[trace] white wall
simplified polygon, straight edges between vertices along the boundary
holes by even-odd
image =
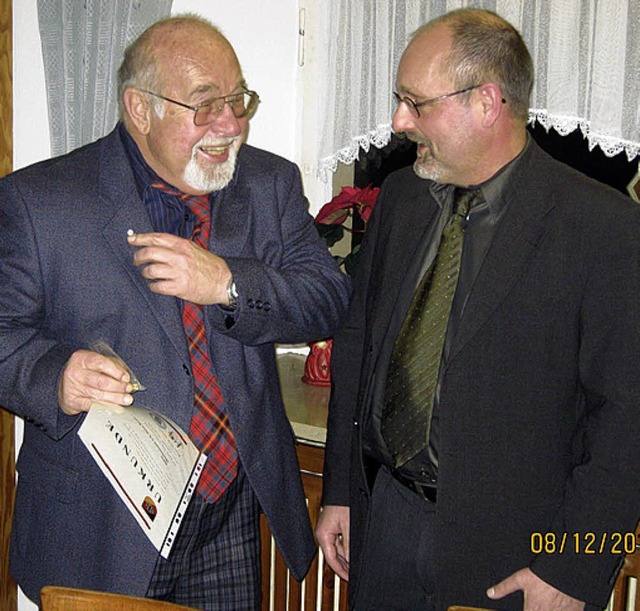
[[[13,5],[13,95],[14,116],[13,125],[13,161],[15,170],[50,156],[50,144],[43,65],[38,28],[36,0],[14,0]]]
[[[299,163],[302,137],[297,128],[300,122],[298,51],[298,0],[233,0],[174,0],[172,13],[195,12],[207,17],[219,27],[234,46],[243,68],[248,84],[260,94],[262,102],[252,122],[249,143],[274,152]],[[38,25],[36,0],[13,0],[14,75],[13,79],[14,101],[14,169],[20,168],[50,156],[50,143],[43,66]],[[18,604],[19,611],[34,611],[38,608],[30,603],[20,592]],[[16,421],[17,445],[22,439],[22,423]],[[308,177],[313,173],[309,167]]]
[[[249,143],[279,154],[289,159],[295,158],[296,75],[297,55],[297,0],[270,0],[266,2],[255,0],[174,0],[172,13],[195,12],[208,18],[219,27],[234,47],[242,66],[249,87],[257,91],[262,99],[259,109],[251,124]]]
[[[262,102],[251,126],[250,143],[294,160],[296,156],[296,137],[298,13],[297,0],[269,0],[268,6],[259,0],[174,0],[172,13],[195,12],[207,17],[220,27],[235,48],[249,85],[260,94]],[[14,2],[14,165],[17,168],[48,157],[50,153],[50,146],[43,66],[38,28],[36,0],[20,0]]]

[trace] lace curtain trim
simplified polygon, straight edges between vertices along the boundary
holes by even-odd
[[[528,121],[532,124],[538,123],[548,131],[551,127],[563,137],[579,128],[588,143],[588,148],[591,152],[597,145],[607,157],[612,157],[624,151],[630,163],[640,152],[640,143],[622,139],[618,137],[609,136],[591,131],[591,122],[583,118],[553,115],[542,109],[530,109]]]
[[[590,122],[580,117],[569,117],[550,114],[545,109],[529,109],[529,123],[533,125],[537,122],[548,131],[552,128],[562,136],[566,136],[577,129],[581,131],[588,144],[588,150],[592,151],[597,145],[607,157],[613,157],[624,151],[629,162],[640,155],[640,143],[592,132]],[[359,159],[361,148],[366,154],[372,145],[378,148],[383,148],[389,143],[393,132],[390,124],[384,124],[367,133],[359,136],[353,136],[349,145],[341,149],[334,154],[323,158],[319,161],[318,174],[323,182],[329,181],[332,173],[336,171],[339,162],[348,165]]]
[[[350,163],[359,157],[359,149],[388,142],[390,130],[387,124],[393,112],[392,94],[396,70],[408,40],[419,25],[447,11],[465,6],[475,6],[497,12],[519,29],[531,53],[536,73],[530,104],[530,121],[564,135],[579,128],[587,141],[590,150],[597,146],[609,157],[624,151],[630,161],[640,154],[640,83],[638,67],[640,63],[640,2],[636,0],[449,0],[388,0],[381,2],[366,0],[325,0],[321,5],[319,48],[326,48],[329,52],[318,60],[319,72],[317,98],[320,111],[320,139],[318,147],[318,174],[326,180],[339,161]]]
[[[383,124],[366,134],[352,137],[350,144],[331,155],[320,160],[318,168],[318,172],[324,183],[330,179],[330,175],[335,172],[339,163],[349,165],[359,158],[361,149],[368,152],[372,144],[377,148],[384,148],[389,142],[393,132],[390,124]]]

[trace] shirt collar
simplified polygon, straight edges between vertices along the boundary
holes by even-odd
[[[118,129],[124,147],[129,159],[133,171],[137,189],[140,196],[144,201],[144,192],[152,182],[162,181],[162,179],[156,174],[145,160],[137,145],[126,128],[123,122],[119,122]]]
[[[474,206],[487,206],[492,219],[497,221],[505,210],[508,202],[503,196],[511,177],[520,165],[525,154],[531,147],[532,137],[527,133],[526,143],[522,150],[517,156],[502,167],[491,177],[481,184],[468,187],[482,189],[483,199]],[[445,208],[447,202],[452,201],[455,188],[453,184],[439,183],[429,180],[429,191],[441,208]]]
[[[527,139],[525,145],[520,153],[486,181],[477,186],[482,189],[483,195],[488,204],[491,215],[495,220],[499,219],[507,206],[508,202],[504,196],[507,187],[512,177],[522,163],[523,158],[531,146],[532,137],[527,132]]]

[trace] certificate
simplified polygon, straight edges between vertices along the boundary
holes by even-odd
[[[78,434],[100,468],[136,520],[163,558],[168,557],[183,517],[207,458],[178,426],[165,416],[148,408],[135,406],[125,407],[103,403],[93,403],[79,430]]]

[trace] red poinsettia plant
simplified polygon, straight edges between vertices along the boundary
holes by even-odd
[[[344,186],[340,193],[322,207],[316,216],[315,223],[319,233],[329,248],[342,239],[345,235],[345,231],[356,235],[364,233],[378,196],[380,188],[369,185],[363,188]],[[350,276],[354,272],[361,241],[352,239],[351,251],[344,257],[333,255],[340,265],[344,265],[345,272]],[[352,219],[351,227],[346,226],[345,222],[350,218]]]

